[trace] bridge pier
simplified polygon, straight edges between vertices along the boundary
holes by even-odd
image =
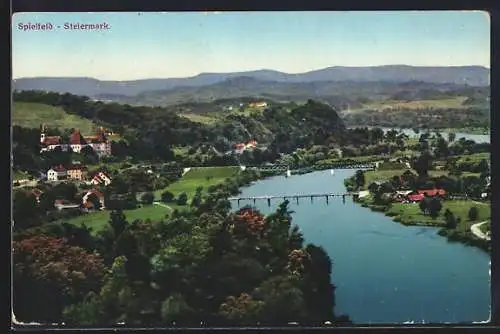
[[[325,196],[327,205],[329,204],[329,196],[327,195]]]
[[[256,203],[256,199],[254,197],[253,202],[255,206]]]
[[[269,198],[267,200],[269,208],[271,205],[271,199]]]
[[[299,205],[299,197],[297,196],[295,198],[296,200],[296,204]]]
[[[310,196],[311,203],[313,203],[313,196]]]
[[[238,207],[240,207],[240,200],[242,199],[238,199],[237,202]]]

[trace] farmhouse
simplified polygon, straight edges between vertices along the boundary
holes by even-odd
[[[96,174],[92,179],[90,183],[96,185],[100,184],[109,185],[111,182],[111,178],[103,171],[101,171],[97,173]]]
[[[98,190],[94,189],[90,189],[82,198],[82,203],[84,208],[88,210],[95,209],[95,205],[93,201],[89,199],[89,197],[94,196],[98,199],[100,205],[100,209],[104,209],[105,205],[104,196],[104,194]]]
[[[85,166],[78,164],[71,164],[67,169],[68,178],[74,180],[83,180],[86,178],[87,174],[87,169]]]
[[[65,180],[67,179],[67,170],[61,165],[59,165],[52,168],[47,171],[47,180],[50,182]]]
[[[429,189],[427,190],[418,190],[418,193],[430,197],[435,197],[437,196],[442,197],[446,196],[447,192],[443,189]]]

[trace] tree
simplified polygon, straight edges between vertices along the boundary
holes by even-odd
[[[141,197],[141,201],[144,205],[145,204],[149,205],[153,203],[155,198],[154,194],[151,192],[145,192]]]
[[[168,297],[164,300],[161,306],[161,318],[164,323],[169,325],[176,324],[176,325],[184,323],[192,319],[194,314],[194,310],[188,305],[185,299],[182,295],[178,293]]]
[[[479,212],[477,208],[477,207],[474,206],[470,208],[468,212],[468,217],[470,221],[474,221],[478,219]]]
[[[186,193],[184,192],[182,193],[178,196],[177,203],[179,205],[186,205],[188,198]]]
[[[195,194],[192,199],[191,202],[191,206],[195,207],[199,207],[201,203],[201,195],[199,194]]]
[[[423,198],[419,203],[419,207],[421,211],[422,211],[424,215],[427,215],[428,213],[428,202],[426,198]]]
[[[173,193],[167,190],[161,194],[161,198],[163,202],[172,202],[174,198],[175,197]]]
[[[365,182],[365,178],[364,171],[362,170],[357,170],[355,174],[355,181],[357,189],[358,189],[364,186]]]
[[[478,165],[477,167],[477,171],[480,173],[483,173],[488,174],[490,172],[489,167],[488,161],[486,159],[482,159]]]
[[[452,212],[448,209],[447,208],[444,214],[444,215],[446,226],[447,228],[451,229],[455,229],[457,225],[457,222]]]
[[[128,224],[125,216],[122,210],[115,210],[110,213],[110,217],[109,224],[111,227],[115,237],[116,238],[124,231],[127,225]]]
[[[13,310],[18,320],[25,322],[35,321],[40,322],[61,322],[63,309],[73,303],[81,301],[89,292],[98,290],[105,268],[102,260],[98,254],[89,254],[82,248],[69,245],[65,239],[43,236],[32,236],[13,243],[14,253],[14,304]]]
[[[38,213],[36,200],[34,196],[27,193],[23,191],[18,191],[14,193],[13,204],[13,212],[14,228],[18,230],[27,228],[33,226],[38,225],[41,221]]]
[[[379,191],[379,187],[380,189],[379,185],[374,182],[372,182],[368,187],[369,192],[373,195],[377,194]]]
[[[442,205],[441,201],[438,197],[434,197],[430,199],[427,205],[427,208],[429,212],[429,214],[432,218],[436,218],[439,214],[440,210],[442,209]]]
[[[431,154],[427,151],[423,152],[418,158],[413,161],[413,167],[418,174],[418,175],[422,177],[426,177],[428,176],[428,172],[432,167],[432,158]]]
[[[449,154],[449,150],[448,143],[444,138],[440,137],[439,137],[436,144],[435,153],[436,157],[447,157]]]

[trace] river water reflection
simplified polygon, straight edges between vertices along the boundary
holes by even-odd
[[[459,140],[460,138],[464,138],[468,140],[472,140],[478,143],[490,143],[490,139],[491,139],[490,135],[476,134],[472,134],[459,132],[455,132],[455,140]],[[420,131],[418,134],[413,131],[413,129],[402,129],[398,128],[380,127],[385,133],[391,130],[397,130],[398,132],[402,132],[411,138],[418,138],[425,130]],[[448,132],[443,132],[439,131],[444,139],[448,139]],[[429,132],[432,134],[435,133],[435,130]],[[355,127],[348,127],[351,128],[357,128]],[[367,127],[370,128],[372,127]]]
[[[489,255],[478,249],[450,242],[438,235],[436,228],[418,227],[407,227],[394,222],[390,218],[354,203],[348,198],[344,204],[342,199],[330,199],[328,205],[325,199],[315,198],[313,203],[308,199],[301,199],[298,206],[293,199],[289,207],[294,211],[293,222],[299,226],[307,242],[322,246],[333,260],[333,281],[336,286],[336,314],[346,313],[357,323],[402,323],[408,321],[423,322],[467,322],[488,320],[490,306]],[[253,196],[327,192],[345,192],[343,180],[353,174],[354,170],[336,170],[334,175],[326,171],[288,177],[280,176],[259,181],[242,190],[242,196]],[[267,214],[275,210],[280,201],[273,200],[270,207],[262,200],[256,202],[256,207],[263,213]],[[241,201],[240,207],[253,201]]]

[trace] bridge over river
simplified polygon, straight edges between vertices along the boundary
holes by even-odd
[[[359,193],[355,192],[349,192],[345,193],[323,193],[303,194],[281,195],[273,195],[237,197],[229,197],[228,200],[231,201],[237,201],[239,207],[241,200],[251,200],[255,204],[257,200],[267,200],[268,206],[271,206],[271,199],[281,199],[286,200],[291,199],[295,199],[296,203],[299,204],[299,199],[305,198],[309,198],[312,203],[314,198],[324,198],[328,204],[330,198],[342,198],[344,203],[347,196],[351,196],[354,200],[359,197]]]

